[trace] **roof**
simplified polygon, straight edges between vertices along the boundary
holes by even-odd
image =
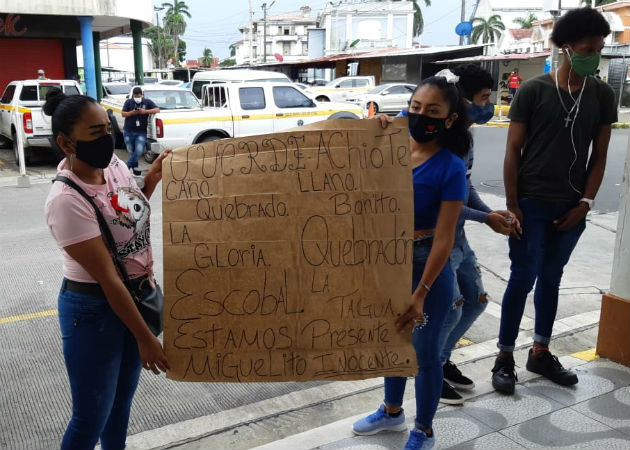
[[[533,33],[533,28],[528,28],[530,29],[509,29],[508,32],[517,40],[531,38]]]
[[[273,16],[267,16],[267,22],[272,21],[300,22],[316,22],[316,19],[311,17],[302,15],[289,13],[284,13],[286,14],[281,14]]]
[[[500,55],[490,56],[476,56],[472,57],[460,58],[448,60],[436,61],[436,64],[440,64],[466,62],[496,61],[503,61],[526,60],[540,58],[546,58],[551,54],[548,50],[547,52],[527,53],[521,53]]]

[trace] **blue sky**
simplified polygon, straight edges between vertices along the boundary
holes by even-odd
[[[191,14],[193,18],[187,20],[188,26],[183,38],[187,44],[187,59],[196,59],[202,55],[204,47],[210,48],[215,56],[225,58],[229,56],[228,46],[241,38],[238,27],[248,22],[248,0],[185,0]],[[453,30],[460,20],[461,0],[432,0],[432,6],[422,8],[425,20],[425,31],[422,37],[422,45],[441,45],[456,44],[460,41]],[[328,0],[276,0],[272,8],[268,10],[268,15],[273,15],[290,12],[298,13],[300,6],[308,4],[313,10],[311,14],[315,17],[317,13],[324,7]],[[255,20],[262,18],[262,0],[252,0],[252,6]],[[471,13],[473,0],[467,0],[467,16]],[[164,0],[154,0],[155,6],[160,6]],[[161,21],[164,13],[159,12]],[[267,0],[268,5],[272,1]]]

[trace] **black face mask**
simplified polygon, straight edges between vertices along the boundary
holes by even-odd
[[[111,134],[106,134],[92,141],[76,141],[75,145],[76,151],[76,158],[89,165],[92,167],[103,169],[108,166],[112,158],[114,151],[114,142]]]
[[[421,114],[417,114],[409,112],[408,115],[408,125],[410,134],[414,140],[420,143],[425,143],[437,138],[445,132],[446,128],[446,118],[434,118]]]

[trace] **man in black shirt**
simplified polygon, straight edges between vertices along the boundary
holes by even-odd
[[[138,160],[144,152],[147,139],[147,133],[148,115],[159,113],[159,109],[155,103],[149,99],[144,97],[141,87],[135,87],[132,92],[132,97],[123,104],[122,115],[125,119],[123,131],[124,140],[127,150],[131,155],[127,163],[128,168],[132,171],[134,175],[140,175],[141,173],[138,169]]]
[[[522,224],[522,236],[510,238],[511,275],[502,301],[501,323],[498,346],[500,350],[493,369],[492,382],[497,391],[509,394],[514,393],[516,377],[513,354],[527,295],[536,283],[534,295],[535,315],[534,345],[529,352],[526,368],[562,385],[572,385],[578,382],[576,374],[565,369],[548,349],[558,304],[558,292],[563,270],[585,227],[585,217],[591,208],[604,174],[612,123],[618,119],[613,90],[606,84],[592,76],[598,68],[605,37],[611,32],[605,17],[592,8],[580,8],[566,13],[554,26],[551,39],[565,57],[558,71],[526,81],[520,88],[511,106],[504,172],[507,206]]]

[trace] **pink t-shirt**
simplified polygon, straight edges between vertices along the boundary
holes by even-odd
[[[104,169],[105,184],[99,185],[85,184],[69,170],[65,169],[66,159],[62,160],[58,167],[57,175],[63,175],[77,183],[87,194],[91,196],[105,218],[116,242],[118,254],[125,265],[131,279],[153,273],[153,260],[150,242],[150,204],[134,180],[124,162],[114,155],[108,167]],[[71,187],[61,182],[54,182],[45,203],[45,217],[51,232],[63,254],[63,277],[74,281],[92,283],[96,282],[83,268],[78,262],[71,258],[63,248],[75,244],[100,236],[101,232],[94,210],[90,203]]]

